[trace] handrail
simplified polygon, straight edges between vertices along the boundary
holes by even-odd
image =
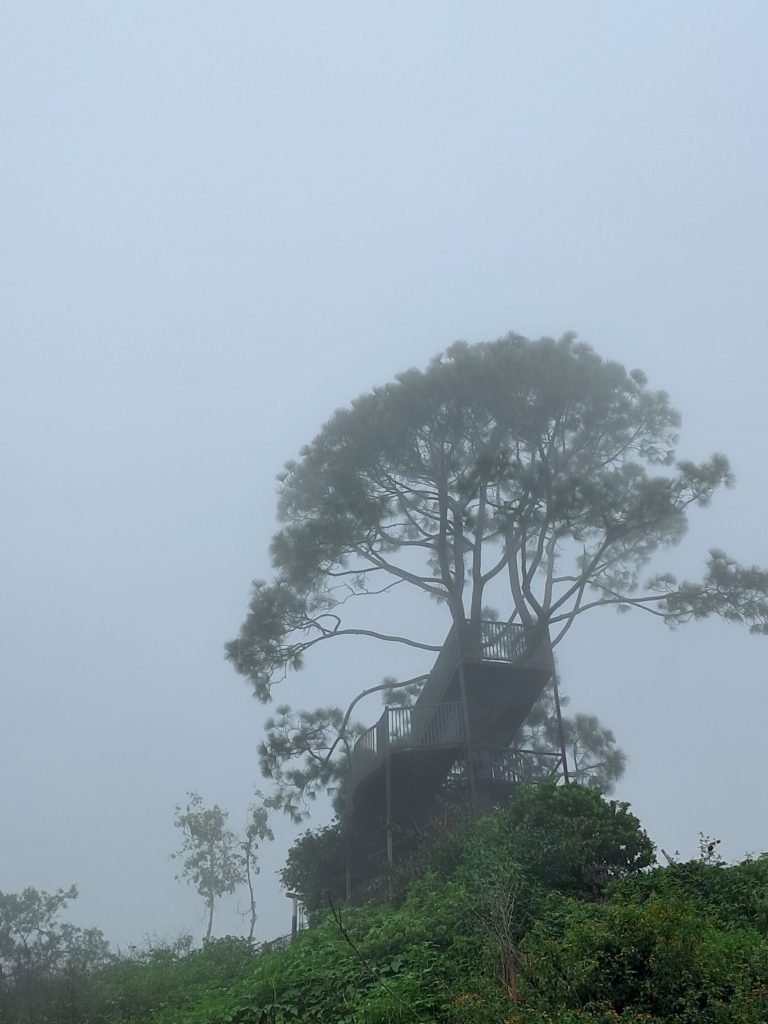
[[[467,622],[466,629],[465,657],[476,658],[483,660],[506,661],[513,663],[521,663],[527,660],[535,651],[539,643],[539,631],[534,627],[488,620],[475,624]]]
[[[464,725],[460,702],[448,702],[434,706],[387,707],[377,722],[358,738],[353,749],[350,768],[353,787],[380,765],[389,749],[404,750],[461,746],[464,742]]]
[[[502,748],[480,746],[473,749],[473,765],[476,781],[481,782],[499,782],[514,783],[526,781],[523,753],[530,752],[518,747]],[[534,752],[541,757],[550,757],[555,761],[561,757],[559,751],[540,750]],[[451,774],[456,780],[465,777],[460,770]]]

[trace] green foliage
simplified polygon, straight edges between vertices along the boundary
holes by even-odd
[[[626,803],[604,800],[596,790],[576,785],[557,786],[548,782],[535,785],[517,787],[507,809],[486,816],[476,821],[467,816],[459,826],[438,833],[426,850],[424,862],[444,877],[449,877],[462,864],[479,872],[478,880],[486,869],[490,872],[493,861],[517,865],[529,882],[544,889],[587,899],[597,898],[610,882],[643,870],[655,862],[653,845]]]
[[[764,933],[750,928],[724,930],[684,900],[654,895],[639,902],[620,901],[601,906],[569,901],[552,902],[549,914],[536,923],[520,947],[525,969],[521,997],[530,1007],[553,1014],[569,1010],[587,1015],[586,1019],[641,1020],[692,1022],[763,1022],[768,1011],[768,942]]]
[[[252,966],[254,959],[254,947],[248,940],[237,938],[210,939],[201,950],[190,950],[188,942],[150,944],[148,948],[134,951],[129,957],[117,957],[100,973],[95,984],[96,1002],[99,1008],[98,1021],[111,1024],[143,1024],[150,1021],[203,1023],[216,1014],[226,1014],[231,1004],[230,988],[238,985]]]
[[[306,832],[293,843],[289,851],[285,867],[281,870],[281,881],[286,891],[300,893],[310,913],[327,908],[329,899],[336,904],[341,904],[346,898],[346,846],[342,824],[336,822],[321,829]]]
[[[597,791],[576,786],[560,787],[551,784],[518,787],[508,808],[477,820],[460,810],[446,827],[434,821],[431,832],[396,870],[390,884],[400,893],[425,871],[445,881],[457,875],[479,886],[483,880],[492,878],[499,864],[516,866],[528,882],[593,899],[611,881],[641,870],[654,862],[654,847],[626,804],[604,801]],[[282,877],[284,887],[301,893],[311,911],[327,908],[329,898],[337,904],[344,900],[346,852],[343,823],[337,822],[322,829],[305,832],[290,849]],[[386,872],[386,865],[377,863],[372,870]],[[371,878],[372,888],[384,889]]]
[[[640,871],[655,862],[654,846],[625,802],[605,801],[596,790],[576,785],[557,787],[551,784],[519,788],[511,802],[508,814],[517,858],[545,888],[589,898],[600,892],[609,881]]]
[[[632,877],[615,886],[611,893],[617,903],[654,899],[678,903],[683,902],[715,926],[725,929],[746,927],[758,929],[768,935],[768,855],[726,868],[724,864],[714,864],[701,860],[671,865],[666,869]]]

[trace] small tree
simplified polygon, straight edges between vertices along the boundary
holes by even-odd
[[[274,841],[274,834],[268,822],[269,811],[267,802],[263,798],[259,805],[251,805],[248,810],[248,818],[243,838],[240,845],[244,878],[247,885],[249,896],[249,940],[253,939],[254,930],[257,917],[254,884],[254,876],[259,873],[258,856],[259,845],[266,840]]]
[[[80,1004],[87,996],[87,977],[108,958],[108,943],[99,929],[83,929],[60,919],[61,915],[79,893],[75,885],[49,893],[29,887],[18,893],[0,893],[0,1020],[30,1021],[47,1019],[57,1006],[57,1020],[79,1019]]]
[[[217,805],[205,807],[199,793],[189,791],[187,804],[184,810],[177,804],[174,825],[180,829],[183,837],[181,850],[171,857],[181,859],[181,876],[192,886],[204,900],[207,914],[206,943],[211,939],[215,901],[226,894],[232,894],[244,878],[244,865],[240,842],[234,831],[227,827],[228,813]]]
[[[338,820],[332,824],[315,830],[308,830],[295,840],[288,852],[286,863],[280,873],[282,884],[286,891],[300,894],[310,916],[328,908],[329,901],[338,905],[346,899],[346,846],[343,826]]]

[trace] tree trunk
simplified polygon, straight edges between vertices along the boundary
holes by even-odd
[[[514,952],[513,950],[505,951],[501,966],[502,980],[507,996],[514,1005],[518,1002],[517,985],[517,971]]]
[[[212,931],[212,927],[214,908],[214,899],[213,895],[210,895],[207,900],[208,914],[208,918],[206,935],[204,940],[206,943],[210,941]]]
[[[567,755],[559,694],[557,671],[555,670],[552,677],[552,682],[554,694],[556,721],[562,761],[563,780],[566,785],[570,783],[570,778],[568,766]]]
[[[256,914],[255,901],[251,869],[251,850],[249,845],[246,849],[245,854],[246,879],[249,893],[250,907],[250,913],[249,942],[253,939],[257,915]]]

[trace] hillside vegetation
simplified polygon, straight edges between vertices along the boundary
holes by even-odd
[[[417,862],[396,880],[396,896],[385,905],[316,910],[314,925],[282,951],[256,950],[242,938],[212,941],[199,950],[163,949],[107,964],[83,981],[77,1006],[64,1000],[34,1018],[38,1021],[87,1021],[102,1024],[279,1024],[298,1021],[321,1024],[441,1021],[447,1024],[528,1024],[690,1022],[761,1024],[768,1019],[768,857],[759,857],[730,867],[717,862],[714,844],[705,845],[699,861],[655,867],[653,845],[625,804],[609,802],[586,788],[542,786],[521,789],[511,808],[436,831],[425,843]],[[25,1019],[21,1009],[7,1021]]]

